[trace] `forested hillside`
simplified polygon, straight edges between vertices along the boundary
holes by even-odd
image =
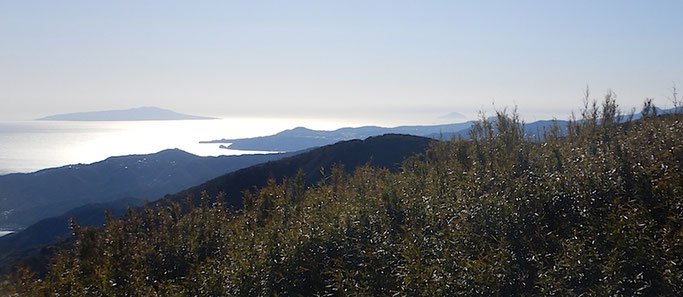
[[[203,197],[201,205],[172,203],[162,209],[141,213],[132,211],[122,219],[111,219],[104,229],[81,228],[74,222],[75,243],[59,252],[46,275],[36,275],[25,269],[4,283],[3,291],[12,296],[177,296],[363,295],[438,296],[509,295],[676,296],[683,292],[683,116],[676,114],[657,116],[651,104],[645,104],[641,120],[621,122],[616,102],[610,96],[600,105],[586,106],[582,119],[570,122],[565,136],[558,128],[548,130],[542,142],[528,141],[518,116],[500,112],[496,121],[481,120],[474,125],[469,140],[437,142],[423,154],[406,160],[400,172],[394,173],[382,168],[358,167],[351,175],[337,167],[314,186],[306,187],[302,176],[270,181],[266,187],[245,194],[243,210],[226,210],[224,195]]]
[[[226,194],[225,206],[242,208],[242,191],[266,186],[269,179],[295,178],[299,174],[303,184],[307,186],[312,185],[324,178],[325,171],[336,165],[344,166],[349,173],[355,168],[361,165],[367,165],[373,167],[385,168],[396,172],[401,166],[401,162],[406,158],[425,151],[433,140],[428,138],[409,135],[388,134],[386,135],[370,137],[364,140],[359,139],[344,141],[310,150],[290,157],[274,161],[270,161],[233,172],[208,181],[202,184],[168,196],[154,204],[165,204],[172,201],[181,202],[188,196],[193,197],[195,206],[199,203],[199,198],[204,191],[213,197],[221,193]]]
[[[169,149],[152,154],[110,157],[105,160],[91,164],[78,164],[41,170],[33,173],[18,173],[0,176],[0,227],[24,228],[43,219],[59,215],[71,209],[93,203],[102,203],[129,197],[147,200],[154,200],[168,193],[173,193],[224,174],[253,165],[294,155],[297,153],[207,157],[201,157],[176,149]]]
[[[10,273],[20,263],[31,266],[38,271],[45,271],[47,259],[56,248],[50,246],[71,238],[70,222],[73,218],[83,226],[102,226],[105,222],[105,212],[109,211],[113,217],[119,217],[127,213],[129,207],[143,207],[147,202],[143,200],[132,198],[124,198],[118,200],[101,203],[93,203],[73,209],[59,216],[44,219],[21,231],[0,237],[0,275]]]

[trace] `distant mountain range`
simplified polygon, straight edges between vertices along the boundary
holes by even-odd
[[[18,173],[0,176],[0,228],[22,228],[43,219],[61,214],[70,209],[90,203],[100,203],[128,197],[151,200],[157,199],[163,195],[179,191],[223,174],[260,163],[278,159],[295,154],[266,154],[212,157],[201,157],[176,149],[169,149],[154,154],[111,157],[102,161],[87,165],[79,164],[47,169],[32,173]]]
[[[453,133],[464,130],[472,126],[473,122],[464,122],[466,123],[426,126],[404,126],[389,128],[373,126],[369,126],[354,128],[343,128],[332,131],[327,131],[313,130],[302,127],[286,130],[270,136],[236,139],[225,139],[205,141],[201,141],[201,143],[215,143],[230,144],[226,148],[242,150],[282,151],[289,152],[314,147],[332,144],[341,141],[356,139],[365,139],[369,137],[387,134],[403,134],[419,136],[446,134]]]
[[[389,128],[369,126],[354,128],[343,128],[331,131],[314,130],[302,127],[286,130],[273,135],[259,137],[236,139],[226,139],[206,141],[200,143],[217,143],[228,144],[220,147],[241,150],[279,151],[283,152],[300,150],[306,148],[321,146],[352,139],[364,139],[368,137],[390,133],[414,135],[441,140],[448,140],[452,138],[468,138],[470,129],[475,121],[469,121],[463,123],[427,126],[404,126]],[[555,121],[547,120],[533,122],[525,125],[525,131],[532,136],[541,136],[544,129],[547,129],[556,122],[562,129],[566,130],[567,121]],[[495,116],[489,120],[495,121]]]
[[[283,131],[273,135],[248,138],[212,140],[204,141],[199,143],[220,143],[222,148],[241,150],[271,151],[288,152],[331,144],[341,141],[355,139],[364,139],[368,137],[392,133],[420,136],[441,140],[449,140],[453,138],[469,138],[469,134],[475,120],[462,123],[424,126],[402,126],[390,128],[371,126],[352,128],[343,128],[331,131],[317,130],[300,127]],[[525,124],[524,128],[527,135],[533,139],[542,140],[544,130],[548,130],[552,125],[557,124],[562,133],[566,132],[568,121],[564,120],[541,120]],[[664,114],[677,112],[675,108],[665,110],[657,108],[657,114]],[[459,113],[452,113],[445,116],[459,117]],[[633,120],[641,117],[640,113],[634,113]],[[496,121],[496,116],[487,118],[491,121]]]
[[[140,107],[131,109],[121,110],[98,111],[92,112],[84,112],[61,114],[49,116],[37,119],[37,120],[52,121],[133,121],[156,120],[191,120],[214,119],[214,118],[190,115],[178,113],[173,111],[154,107]]]

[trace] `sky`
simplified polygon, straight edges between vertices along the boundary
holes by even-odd
[[[659,106],[671,105],[667,99],[674,83],[683,89],[683,1],[238,1],[22,1],[0,0],[0,121],[25,120],[60,113],[156,106],[184,113],[223,117],[278,117],[351,118],[375,122],[427,124],[451,112],[474,115],[477,111],[516,106],[527,119],[563,118],[581,106],[585,87],[590,86],[592,98],[599,99],[611,88],[617,95],[617,102],[626,110],[640,105],[645,97],[653,97]]]

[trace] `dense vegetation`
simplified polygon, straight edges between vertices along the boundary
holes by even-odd
[[[557,127],[546,132],[544,143],[528,141],[518,116],[501,112],[495,121],[481,120],[472,129],[471,139],[436,143],[423,154],[406,160],[400,173],[364,166],[347,175],[342,168],[334,168],[316,186],[306,187],[301,174],[244,194],[244,209],[236,210],[225,209],[223,196],[203,196],[201,205],[173,203],[160,209],[143,212],[130,211],[122,220],[111,219],[104,229],[81,228],[74,222],[75,243],[59,252],[46,275],[37,276],[24,268],[2,288],[11,296],[149,296],[198,295],[202,296],[337,295],[396,295],[421,296],[492,295],[656,295],[671,296],[683,293],[683,139],[683,117],[679,114],[656,116],[648,102],[639,121],[623,121],[611,96],[600,105],[587,105],[581,120],[571,122],[565,135]]]

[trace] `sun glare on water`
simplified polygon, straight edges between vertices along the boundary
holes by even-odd
[[[164,121],[96,122],[66,122],[36,121],[5,123],[0,123],[0,174],[15,172],[30,172],[46,168],[81,163],[85,164],[100,161],[112,156],[153,153],[166,149],[177,148],[201,156],[235,155],[268,152],[243,151],[220,148],[220,144],[198,142],[210,140],[244,138],[269,135],[300,126],[314,129],[331,130],[354,124],[347,122],[330,120],[296,119],[230,118],[232,119]]]

